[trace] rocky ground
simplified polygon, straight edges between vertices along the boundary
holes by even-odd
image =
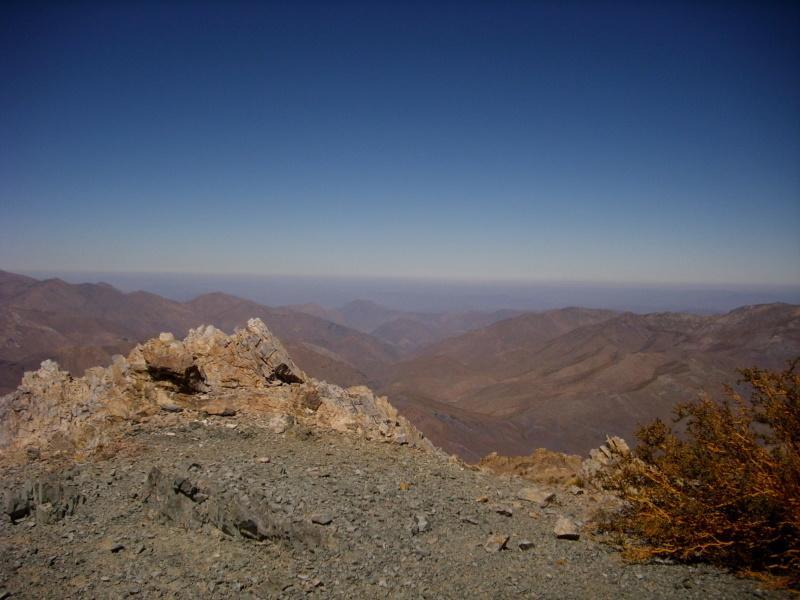
[[[129,596],[183,598],[295,598],[308,596],[326,598],[691,598],[779,597],[778,593],[763,589],[757,581],[738,578],[710,567],[662,564],[626,565],[615,548],[582,530],[578,540],[556,538],[553,529],[563,515],[580,523],[594,507],[592,494],[575,495],[563,487],[549,503],[520,499],[520,490],[531,485],[520,479],[473,470],[438,453],[288,422],[284,427],[242,415],[201,418],[185,413],[163,413],[121,426],[121,437],[112,447],[82,460],[62,458],[42,461],[32,451],[26,463],[3,464],[0,475],[6,494],[5,514],[0,525],[0,598],[115,598]]]

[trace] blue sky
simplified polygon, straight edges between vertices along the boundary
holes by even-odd
[[[800,6],[796,3],[418,2],[179,4],[3,3],[0,13],[0,266],[10,270],[153,271],[664,283],[800,284]]]

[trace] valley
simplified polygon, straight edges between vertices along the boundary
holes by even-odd
[[[208,293],[183,303],[145,292],[124,293],[106,284],[69,284],[58,279],[40,280],[0,271],[0,394],[14,390],[25,370],[35,370],[42,360],[52,358],[76,377],[92,366],[109,364],[114,354],[126,354],[136,343],[168,330],[180,338],[198,324],[210,324],[230,333],[251,318],[261,318],[285,344],[297,363],[311,376],[344,386],[367,385],[390,398],[435,444],[472,462],[491,452],[523,456],[540,447],[583,455],[610,434],[631,438],[635,428],[655,418],[668,419],[674,403],[693,399],[700,393],[719,394],[724,384],[736,383],[736,369],[747,366],[778,368],[800,353],[800,306],[784,304],[749,306],[716,316],[673,313],[637,314],[595,309],[569,308],[537,312],[506,311],[425,313],[395,310],[367,301],[354,301],[334,310],[311,304],[270,307],[223,293]]]

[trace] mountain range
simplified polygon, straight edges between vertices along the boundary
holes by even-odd
[[[742,307],[724,315],[702,316],[675,313],[635,314],[572,308],[518,316],[434,345],[394,366],[387,385],[382,390],[429,436],[449,450],[472,458],[500,448],[504,453],[527,454],[531,448],[544,447],[560,451],[584,453],[609,432],[630,436],[637,426],[658,417],[668,419],[675,403],[694,399],[702,391],[719,396],[725,383],[735,384],[737,367],[782,368],[788,360],[800,355],[800,306],[779,304]]]
[[[107,284],[70,284],[58,279],[38,280],[0,270],[0,394],[15,388],[25,370],[35,369],[43,359],[52,358],[77,377],[89,366],[108,364],[114,354],[125,354],[137,343],[167,330],[178,336],[201,324],[210,324],[230,332],[255,316],[262,319],[285,344],[296,362],[312,376],[346,386],[367,385],[388,396],[435,444],[473,461],[488,453],[527,454],[537,447],[582,453],[599,444],[607,433],[630,436],[637,425],[656,417],[668,417],[673,403],[694,398],[702,389],[714,394],[736,379],[735,369],[744,366],[780,367],[800,353],[800,306],[782,304],[746,306],[723,315],[702,316],[677,313],[636,314],[594,309],[570,308],[540,312],[485,311],[429,313],[400,311],[359,299],[335,310],[312,304],[270,307],[223,293],[205,294],[183,303],[146,292],[124,293]]]

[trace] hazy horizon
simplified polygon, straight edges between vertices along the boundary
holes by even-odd
[[[0,98],[0,259],[18,270],[232,272],[482,280],[681,282],[694,286],[730,282],[800,286],[800,60],[800,3],[398,3],[13,3],[0,6],[0,71],[5,86]]]
[[[644,312],[673,311],[703,313],[724,312],[744,305],[778,302],[800,304],[800,286],[648,284],[601,282],[529,281],[469,281],[368,277],[197,274],[193,273],[133,273],[12,270],[6,269],[40,279],[56,277],[73,284],[106,282],[125,292],[146,291],[184,302],[204,293],[223,292],[272,306],[315,303],[327,308],[338,308],[353,300],[368,300],[396,310],[437,312],[475,310],[543,310],[573,306]]]

